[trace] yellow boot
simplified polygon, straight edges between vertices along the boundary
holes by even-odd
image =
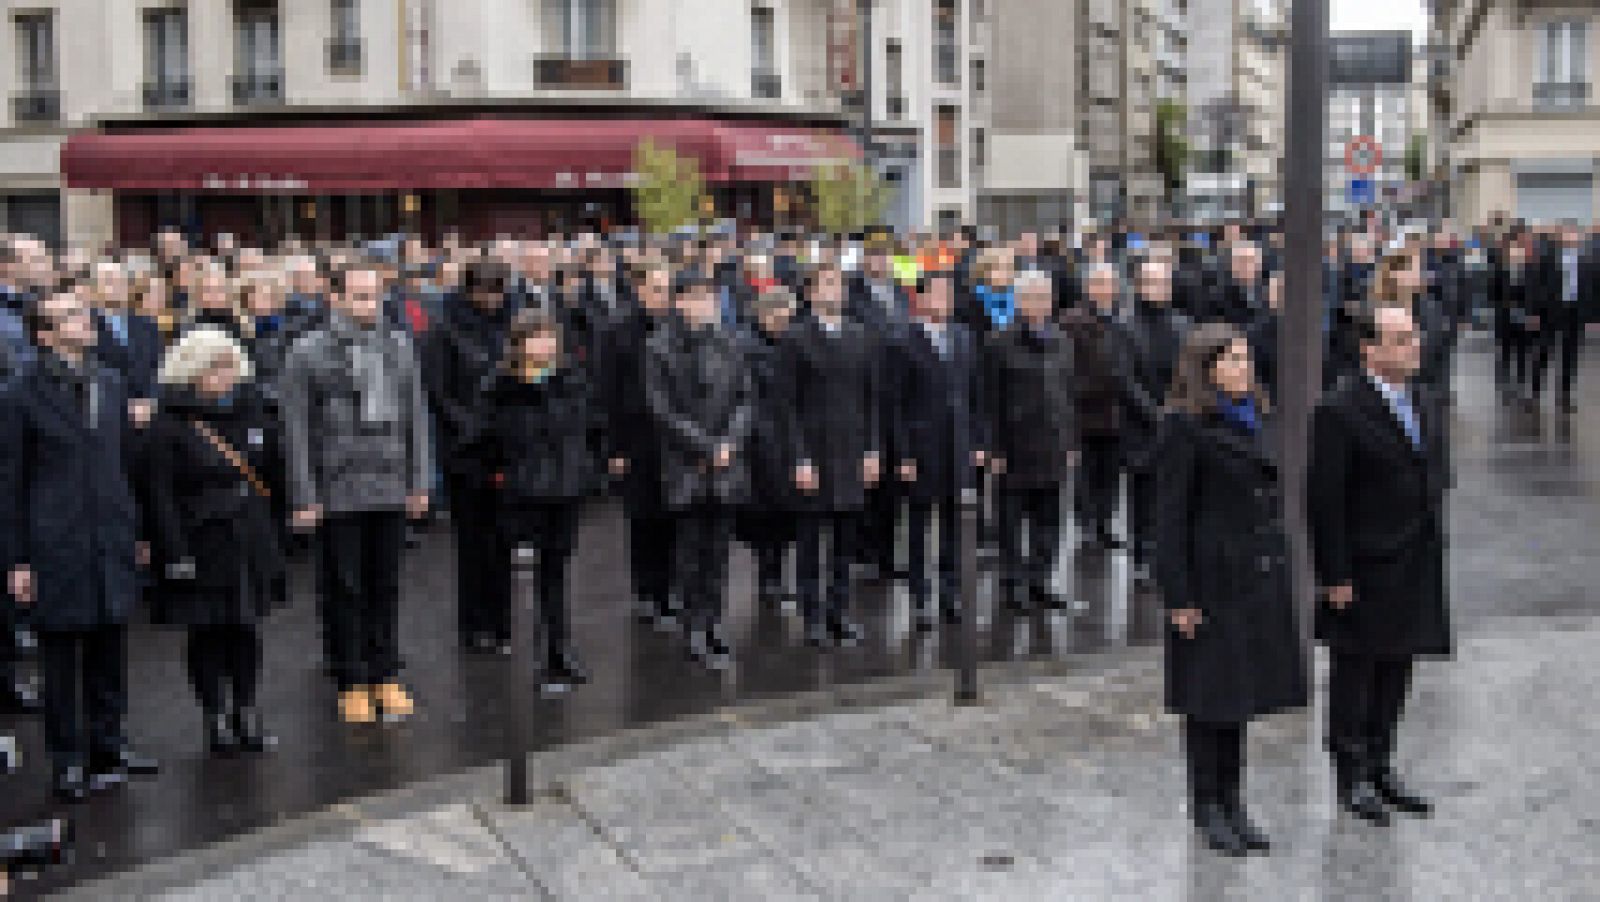
[[[373,703],[373,697],[369,686],[356,686],[340,693],[339,704],[341,719],[348,724],[371,724],[377,719]]]
[[[373,690],[373,697],[385,715],[391,718],[405,718],[410,716],[414,709],[414,702],[402,685],[392,681],[377,685]]]

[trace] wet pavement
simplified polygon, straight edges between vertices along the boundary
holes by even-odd
[[[543,886],[551,897],[571,895],[591,871],[645,892],[698,885],[688,875],[655,884],[626,852],[630,813],[642,818],[639,836],[672,835],[690,858],[712,854],[701,819],[794,815],[796,835],[824,834],[836,822],[833,850],[869,875],[903,870],[876,843],[922,819],[912,801],[952,780],[949,804],[983,822],[993,809],[1028,803],[997,816],[1037,823],[1022,849],[998,826],[992,853],[905,838],[901,855],[949,861],[918,875],[977,881],[920,883],[949,895],[986,895],[984,880],[1009,873],[1019,898],[1059,884],[1064,858],[1047,854],[1088,843],[1106,854],[1105,866],[1167,877],[1181,868],[1187,836],[1177,812],[1176,738],[1151,695],[1159,622],[1153,599],[1134,589],[1124,556],[1070,552],[1063,556],[1062,586],[1089,604],[1082,614],[994,616],[992,578],[976,576],[974,650],[984,660],[1043,660],[1075,673],[1013,688],[989,685],[1003,673],[986,675],[984,708],[952,711],[947,700],[963,633],[914,634],[903,588],[862,587],[857,606],[869,632],[862,648],[821,654],[803,647],[793,614],[751,608],[749,557],[737,551],[729,612],[740,666],[718,677],[687,663],[677,639],[631,622],[618,510],[601,505],[587,518],[575,567],[575,633],[596,680],[573,694],[544,698],[502,660],[462,657],[455,644],[448,539],[434,534],[408,558],[402,636],[420,714],[401,726],[350,730],[335,719],[331,689],[321,674],[313,598],[302,582],[297,604],[269,624],[263,704],[283,745],[269,758],[214,761],[202,752],[198,714],[181,670],[179,633],[139,627],[132,638],[130,731],[140,747],[164,760],[164,774],[77,809],[83,839],[74,863],[26,886],[39,891],[93,879],[234,838],[272,845],[235,874],[261,873],[261,893],[277,897],[321,895],[317,887],[269,880],[285,856],[310,856],[290,870],[342,894],[352,873],[384,887],[387,862],[439,831],[475,850],[478,871],[449,865],[436,878],[482,877],[485,897]],[[1557,792],[1593,754],[1569,689],[1593,682],[1580,668],[1592,630],[1595,536],[1600,534],[1600,418],[1502,406],[1493,395],[1487,353],[1463,354],[1453,438],[1458,487],[1451,500],[1453,604],[1466,644],[1460,665],[1429,667],[1418,703],[1456,770],[1420,779],[1485,804],[1497,797],[1496,769],[1529,743],[1551,811],[1565,812],[1570,826],[1594,810],[1593,799]],[[774,780],[741,789],[749,773],[706,770],[670,757],[743,740],[737,730],[594,766],[632,789],[614,791],[610,816],[527,817],[495,808],[494,774],[470,772],[505,755],[511,703],[527,714],[528,747],[548,755],[603,746],[642,727],[700,723],[719,710],[781,710],[795,696],[814,700],[787,729],[869,757],[842,763],[846,782]],[[1260,732],[1277,764],[1261,781],[1281,810],[1262,812],[1297,830],[1295,845],[1325,849],[1340,836],[1329,822],[1310,718],[1296,714]],[[767,827],[751,823],[735,834],[730,859],[699,859],[704,880],[772,873],[772,896],[833,897],[849,867],[765,840]],[[437,776],[462,773],[456,806],[414,800],[356,828],[379,838],[334,841],[378,849],[372,861],[299,835],[340,806],[403,787],[425,793]],[[50,810],[36,724],[21,725],[30,773],[5,784],[0,821],[9,824]],[[865,684],[927,701],[831,716],[824,710]],[[1249,868],[1276,874],[1281,887],[1331,885],[1295,855]],[[988,743],[990,758],[1032,755],[1048,773],[1036,781],[967,757],[972,743]],[[1419,837],[1442,868],[1476,844],[1450,846],[1451,831],[1412,825],[1395,835]],[[544,882],[538,864],[565,840],[574,850],[563,888]],[[913,728],[956,731],[955,745],[914,741]],[[1084,883],[1102,896],[1172,884]],[[984,739],[984,719],[1009,717],[1038,732],[997,730]],[[837,716],[860,727],[846,744],[829,741]],[[430,882],[421,875],[387,896],[422,897]],[[223,883],[193,897],[233,897],[256,890]],[[891,794],[848,807],[848,786]],[[1593,410],[1597,394],[1591,364],[1579,410]],[[1571,888],[1568,872],[1551,863],[1550,885]],[[1409,879],[1415,858],[1399,857],[1387,867]],[[766,757],[755,744],[734,757],[761,765]],[[1495,675],[1508,669],[1518,678],[1499,697]],[[581,843],[586,829],[617,861]],[[1103,763],[1087,772],[1067,766],[1073,760]],[[678,776],[655,784],[662,767]]]

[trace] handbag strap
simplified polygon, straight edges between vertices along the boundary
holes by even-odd
[[[271,492],[264,482],[246,460],[229,444],[211,428],[199,420],[191,421],[197,432],[223,456],[243,477],[262,498],[271,498]]]

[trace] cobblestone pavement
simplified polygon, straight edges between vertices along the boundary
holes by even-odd
[[[1422,665],[1400,753],[1416,783],[1441,803],[1435,818],[1376,829],[1334,816],[1316,716],[1298,711],[1258,724],[1251,732],[1249,797],[1280,846],[1273,855],[1241,861],[1218,860],[1197,846],[1186,823],[1176,722],[1160,710],[1160,658],[1149,648],[1011,682],[991,681],[982,707],[957,708],[941,695],[778,722],[742,722],[740,713],[651,735],[552,752],[533,761],[539,795],[528,809],[504,808],[493,770],[464,775],[409,794],[336,809],[305,825],[81,888],[84,897],[154,896],[173,900],[533,898],[560,899],[1591,899],[1600,896],[1598,825],[1600,727],[1588,688],[1600,681],[1600,617],[1484,618],[1463,636],[1457,660]]]

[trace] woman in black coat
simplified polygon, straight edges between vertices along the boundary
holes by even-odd
[[[799,498],[793,474],[800,455],[798,429],[794,414],[794,357],[784,337],[798,304],[795,296],[785,288],[775,287],[755,297],[751,305],[754,324],[740,333],[753,379],[755,416],[750,441],[751,499],[738,518],[739,537],[751,548],[757,563],[758,602],[776,606],[785,596],[784,559],[797,537],[796,520]]]
[[[160,376],[166,395],[151,429],[148,477],[157,583],[151,596],[155,623],[186,627],[188,674],[205,716],[206,739],[212,753],[262,752],[272,744],[255,705],[262,661],[258,623],[285,598],[285,568],[271,500],[283,491],[279,423],[262,396],[248,383],[252,363],[240,344],[216,328],[197,328],[187,333],[166,354]]]
[[[462,448],[486,464],[499,491],[497,518],[503,547],[511,550],[513,566],[530,567],[537,563],[547,677],[564,682],[583,683],[589,678],[570,645],[567,567],[574,548],[581,502],[598,488],[599,473],[589,440],[599,419],[584,369],[568,356],[566,332],[556,317],[537,308],[520,312],[508,330],[502,363],[485,377]]]
[[[1233,855],[1270,846],[1245,813],[1242,784],[1246,724],[1260,715],[1307,704],[1305,666],[1294,612],[1277,466],[1263,432],[1264,399],[1256,384],[1248,342],[1230,325],[1216,322],[1197,329],[1186,341],[1168,404],[1158,481],[1157,572],[1172,625],[1166,644],[1167,706],[1183,717],[1193,820],[1212,849]]]

